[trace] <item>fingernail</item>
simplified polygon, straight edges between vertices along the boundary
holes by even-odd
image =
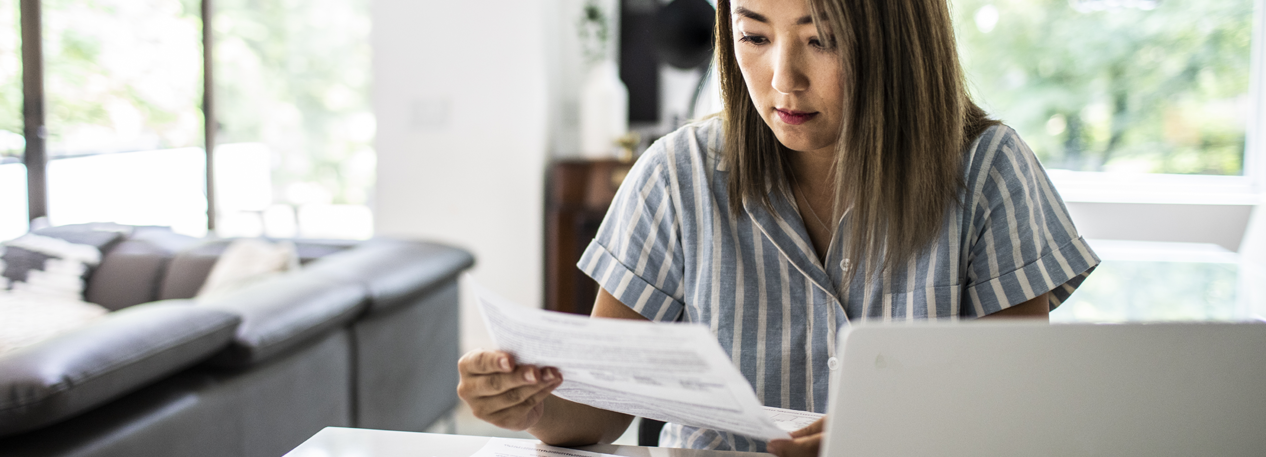
[[[510,370],[511,368],[508,358],[504,357],[500,359],[500,365],[503,370]]]
[[[525,372],[524,377],[525,380],[530,383],[535,383],[536,379],[535,380],[535,375],[532,370],[529,370]]]
[[[542,376],[544,381],[552,381],[554,380],[554,376],[552,372],[552,370],[544,370]]]

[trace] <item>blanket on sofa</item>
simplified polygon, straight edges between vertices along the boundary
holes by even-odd
[[[65,332],[80,327],[105,316],[108,310],[102,306],[77,300],[57,297],[53,297],[21,291],[0,290],[0,355],[31,345]]]

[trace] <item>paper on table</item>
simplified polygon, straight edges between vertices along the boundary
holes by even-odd
[[[597,319],[521,307],[504,301],[475,285],[486,325],[497,347],[514,355],[519,363],[557,367],[565,380],[554,392],[558,397],[599,408],[662,421],[733,432],[763,440],[788,439],[791,435],[776,426],[767,415],[747,380],[738,372],[706,327],[697,325],[656,323],[611,319]]]
[[[779,428],[788,432],[792,432],[806,427],[824,416],[824,414],[770,407],[767,406],[763,408],[768,416],[775,424]]]
[[[491,438],[486,445],[470,457],[615,457],[611,454],[605,454],[550,446],[539,443],[535,443],[525,440],[514,440],[499,438]]]

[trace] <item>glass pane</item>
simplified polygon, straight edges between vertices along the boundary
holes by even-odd
[[[206,234],[205,155],[202,148],[183,148],[67,157],[49,161],[47,168],[49,187],[49,220],[56,225],[107,221],[125,224],[167,226],[180,233],[198,236]]]
[[[369,103],[370,61],[368,0],[314,0],[294,3],[275,0],[216,0],[214,15],[216,108],[219,128],[215,158],[218,219],[217,230],[223,235],[255,235],[348,238],[364,238],[372,235],[372,216],[367,206],[374,179],[375,157],[372,144],[376,124]]]
[[[205,231],[205,197],[201,195],[204,165],[197,161],[202,155],[201,76],[201,28],[199,0],[47,0],[43,1],[47,104],[49,215],[52,224],[98,221],[169,226],[194,235]]]
[[[18,0],[0,0],[0,241],[14,238],[26,232],[28,227],[27,190],[26,170],[22,162],[25,144],[23,134],[20,38]]]
[[[1238,296],[1242,281],[1240,260],[1236,254],[1217,246],[1200,244],[1106,240],[1090,240],[1092,245],[1103,261],[1070,298],[1050,315],[1052,322],[1085,323],[1184,321],[1237,321],[1249,318]]]
[[[49,157],[200,146],[202,131],[200,106],[201,90],[201,37],[198,0],[43,0],[48,138]]]
[[[1234,175],[1243,174],[1246,128],[1250,107],[1249,93],[1253,0],[1136,0],[957,0],[953,3],[957,36],[969,83],[976,100],[995,116],[1016,129],[1048,168],[1090,171]]]
[[[21,162],[7,162],[0,158],[0,241],[9,240],[22,235],[28,230],[28,212],[26,167]]]

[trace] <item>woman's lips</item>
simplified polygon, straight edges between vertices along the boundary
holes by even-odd
[[[812,113],[781,109],[776,109],[779,119],[783,122],[792,125],[799,125],[809,121],[819,114],[816,112],[812,112]]]

